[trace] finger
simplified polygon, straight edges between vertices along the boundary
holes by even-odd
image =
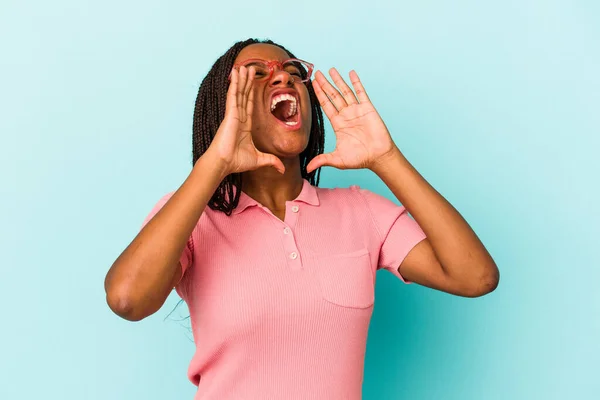
[[[250,89],[249,93],[247,97],[246,114],[247,117],[245,121],[246,121],[247,125],[247,129],[250,130],[251,126],[253,112],[254,102],[254,97],[253,82],[253,77],[250,84]]]
[[[339,110],[347,105],[346,101],[336,89],[331,85],[322,72],[317,71],[315,75],[316,79],[325,93],[330,99],[332,104]]]
[[[253,90],[253,80],[255,71],[255,67],[250,67],[248,71],[248,77],[244,90],[243,100],[242,109],[243,107],[247,119],[250,115],[248,111],[248,103],[249,95]]]
[[[237,87],[236,97],[237,101],[238,114],[240,118],[240,121],[245,121],[245,110],[243,107],[243,97],[245,86],[247,79],[247,70],[245,66],[241,66],[239,69],[239,79]]]
[[[310,173],[315,170],[323,166],[329,165],[334,167],[333,162],[334,159],[332,153],[324,153],[326,154],[321,154],[314,157],[309,163],[306,168],[307,173]]]
[[[237,91],[238,77],[238,73],[236,69],[232,69],[231,74],[231,80],[228,88],[226,100],[226,113],[232,112],[237,106]]]
[[[257,163],[259,167],[269,166],[273,166],[276,170],[282,174],[286,171],[282,161],[276,156],[271,154],[268,154],[258,151],[258,163]]]
[[[355,90],[358,98],[361,103],[366,102],[370,102],[370,100],[360,80],[356,71],[353,70],[349,72],[350,79]]]
[[[346,83],[342,77],[339,73],[335,68],[330,68],[329,72],[335,84],[339,88],[344,99],[348,105],[353,104],[357,104],[358,101],[354,93],[350,87]]]
[[[338,114],[338,112],[334,105],[331,102],[327,96],[323,91],[318,81],[312,81],[313,88],[318,99],[319,103],[326,115],[330,120]]]

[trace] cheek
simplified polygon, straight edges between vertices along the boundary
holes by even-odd
[[[254,94],[254,102],[252,116],[252,134],[253,140],[257,146],[262,146],[262,142],[265,140],[265,134],[269,132],[271,125],[276,122],[271,121],[271,114],[270,110],[263,98],[265,92],[258,90]]]
[[[305,104],[302,111],[303,115],[303,121],[306,125],[306,130],[307,128],[310,132],[310,127],[312,124],[312,108],[310,104],[309,102],[309,104]]]
[[[262,100],[262,93],[255,89],[253,101],[253,109],[252,113],[253,121],[263,120],[267,118],[270,111],[266,105]]]
[[[311,100],[307,89],[305,89],[305,96],[302,98],[306,99],[303,103],[302,110],[306,118],[310,119],[312,114]]]

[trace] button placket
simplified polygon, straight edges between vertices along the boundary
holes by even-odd
[[[300,252],[296,244],[295,236],[293,232],[294,227],[296,224],[299,213],[299,206],[290,202],[287,205],[289,212],[286,213],[285,226],[282,231],[285,255],[289,268],[296,270],[302,269],[302,265],[301,261]]]

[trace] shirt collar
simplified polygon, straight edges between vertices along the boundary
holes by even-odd
[[[300,193],[296,199],[292,200],[294,202],[303,202],[310,205],[317,206],[320,204],[317,192],[316,187],[312,186],[309,181],[303,178],[303,184],[302,189]],[[239,214],[247,208],[252,206],[256,206],[260,205],[257,201],[252,198],[242,191],[240,195],[239,201],[237,206],[232,212],[232,214]]]

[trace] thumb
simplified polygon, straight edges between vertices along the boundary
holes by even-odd
[[[273,166],[276,170],[282,174],[286,171],[282,161],[276,156],[272,154],[268,154],[258,151],[258,167]]]
[[[328,154],[322,154],[315,156],[308,164],[306,168],[307,173],[310,173],[315,170],[325,165],[328,165]]]

